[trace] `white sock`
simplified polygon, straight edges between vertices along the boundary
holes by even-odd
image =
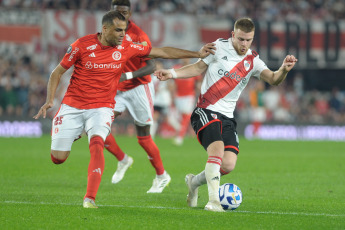
[[[219,169],[220,171],[220,165],[216,163],[210,163],[208,159],[208,161],[205,167],[205,174],[207,182],[209,198],[209,201],[219,201],[219,192],[220,178],[220,174]]]
[[[161,179],[165,177],[167,173],[166,172],[165,170],[164,173],[160,175],[156,175],[157,178]]]
[[[200,173],[196,175],[195,174],[195,178],[194,176],[192,182],[193,185],[198,187],[207,183],[207,182],[205,174],[205,170]]]
[[[124,157],[120,162],[123,163],[127,163],[128,161],[128,156],[126,153]]]

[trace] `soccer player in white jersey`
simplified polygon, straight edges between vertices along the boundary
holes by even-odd
[[[234,31],[229,39],[219,39],[215,42],[216,46],[216,50],[215,54],[199,60],[195,63],[178,69],[160,70],[155,71],[155,75],[161,80],[165,80],[173,78],[187,78],[200,75],[201,73],[206,72],[201,88],[201,93],[198,100],[196,108],[191,117],[191,124],[197,135],[198,140],[208,153],[208,159],[204,170],[197,175],[187,174],[185,180],[189,190],[187,201],[188,205],[192,207],[197,207],[198,189],[199,186],[207,183],[208,188],[209,200],[205,207],[205,210],[220,212],[224,211],[220,204],[218,191],[220,182],[220,176],[227,174],[234,170],[236,163],[239,150],[239,142],[236,130],[236,123],[233,114],[238,98],[252,76],[256,77],[272,85],[279,85],[286,77],[288,73],[294,66],[297,60],[293,55],[287,55],[284,60],[280,68],[276,71],[271,71],[259,57],[257,53],[250,49],[254,36],[255,27],[253,21],[249,18],[241,18],[236,21],[234,27]]]

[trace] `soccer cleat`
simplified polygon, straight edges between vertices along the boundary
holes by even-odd
[[[188,192],[187,198],[187,202],[188,206],[192,207],[196,207],[197,206],[198,196],[198,187],[196,187],[192,185],[192,179],[193,179],[195,175],[191,174],[187,174],[185,178],[185,181],[187,185],[189,193]]]
[[[95,203],[95,201],[89,198],[85,198],[83,202],[83,207],[86,208],[98,208]]]
[[[219,212],[225,212],[225,211],[222,206],[221,206],[219,201],[209,201],[206,205],[204,209],[208,211]]]
[[[158,177],[158,176],[153,180],[153,184],[151,188],[146,192],[148,193],[161,193],[166,186],[170,183],[171,179],[170,175],[169,174],[165,172],[163,175]]]
[[[119,182],[123,179],[124,175],[127,170],[133,163],[133,158],[128,156],[128,159],[126,163],[122,163],[120,160],[118,163],[117,169],[112,178],[112,183],[115,184]]]

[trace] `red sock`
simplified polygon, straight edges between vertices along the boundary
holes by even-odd
[[[109,134],[105,141],[104,145],[107,150],[116,157],[118,161],[122,161],[125,156],[125,154],[120,148],[116,142],[116,141],[113,135],[111,134]]]
[[[138,142],[144,149],[147,153],[149,157],[149,159],[153,167],[155,168],[157,176],[158,175],[162,175],[164,172],[164,167],[161,159],[159,150],[158,148],[152,139],[150,135],[148,136],[137,136],[138,140]]]
[[[189,114],[182,114],[181,128],[178,135],[179,137],[183,138],[185,135],[189,126],[190,116]]]
[[[89,146],[91,156],[89,165],[88,170],[88,177],[87,190],[86,194],[84,198],[89,198],[95,200],[96,195],[100,184],[104,168],[104,157],[103,155],[104,143],[103,139],[99,136],[96,136],[91,138]]]

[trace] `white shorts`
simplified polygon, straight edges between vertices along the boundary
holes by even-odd
[[[59,151],[70,151],[73,143],[75,139],[79,138],[84,130],[87,133],[89,142],[92,136],[96,135],[100,136],[104,139],[109,135],[111,128],[111,124],[113,120],[114,116],[113,109],[104,107],[100,108],[92,109],[79,109],[71,107],[65,104],[61,104],[60,108],[58,112],[55,116],[52,122],[52,138],[51,149]]]
[[[175,105],[179,113],[186,114],[192,114],[193,111],[195,107],[195,97],[193,96],[183,96],[179,97],[175,97]]]
[[[132,116],[136,125],[140,126],[153,125],[153,100],[155,95],[154,88],[152,81],[147,84],[140,85],[130,90],[126,91],[117,91],[117,94],[115,98],[116,103],[114,111],[122,113],[127,108],[129,112]]]

